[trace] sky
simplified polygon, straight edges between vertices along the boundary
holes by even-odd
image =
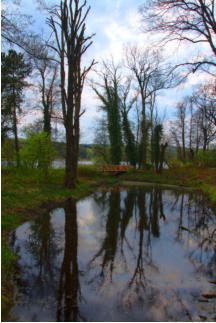
[[[83,60],[83,65],[87,66],[91,62],[93,58],[98,62],[108,59],[112,56],[115,62],[121,62],[124,56],[124,47],[130,44],[136,44],[141,48],[148,46],[154,46],[152,42],[154,39],[153,35],[146,34],[142,31],[140,17],[138,10],[145,0],[88,0],[87,3],[92,7],[86,20],[87,34],[91,34],[95,33],[92,46],[88,49]],[[157,100],[160,114],[164,116],[167,121],[174,117],[176,104],[181,101],[182,97],[191,93],[191,86],[196,87],[207,78],[206,74],[197,73],[189,76],[187,82],[174,89],[159,91]],[[101,115],[98,109],[100,103],[88,83],[83,90],[82,105],[86,111],[81,120],[81,143],[92,143],[94,138],[94,131],[95,119]],[[164,54],[169,60],[178,62],[195,55],[206,53],[209,50],[203,45],[193,46],[188,43],[179,45],[169,42],[164,50]],[[20,12],[32,15],[35,22],[30,28],[38,33],[42,32],[46,38],[50,32],[49,28],[46,24],[46,15],[37,9],[36,1],[32,0],[21,0]],[[40,112],[36,111],[30,115],[26,115],[22,120],[21,125],[32,122],[32,118],[40,116]],[[93,71],[88,74],[88,78],[92,79],[96,76]],[[48,4],[53,3],[55,0],[48,0]]]

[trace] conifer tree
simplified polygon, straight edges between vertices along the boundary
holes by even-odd
[[[25,79],[31,72],[31,68],[30,64],[25,62],[23,54],[18,53],[14,50],[9,50],[7,55],[4,53],[1,54],[2,83],[2,91],[1,110],[3,117],[4,123],[2,123],[2,131],[5,137],[10,129],[14,135],[15,141],[16,158],[17,160],[17,166],[19,166],[19,153],[18,130],[18,113],[21,113],[21,108],[23,88],[27,86]]]

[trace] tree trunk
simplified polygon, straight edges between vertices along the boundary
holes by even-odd
[[[19,147],[18,135],[17,126],[17,121],[16,110],[16,106],[14,106],[14,110],[13,113],[14,111],[13,120],[13,128],[14,132],[15,144],[16,158],[16,162],[18,168],[20,165]]]
[[[50,136],[51,134],[51,118],[49,109],[48,105],[44,105],[44,130],[43,128],[44,132],[47,132]]]
[[[66,160],[65,179],[65,187],[71,189],[75,187],[76,181],[77,169],[76,171],[77,166],[76,159],[76,152],[73,135],[72,129],[70,129],[66,128]]]
[[[147,153],[147,141],[146,124],[146,118],[145,99],[142,95],[142,147],[143,145],[142,152],[142,161],[141,166],[143,170],[146,169]]]
[[[183,157],[183,161],[185,161],[186,154],[185,151],[185,130],[184,121],[183,119],[182,134],[182,147]]]
[[[203,129],[203,151],[206,151],[207,147],[207,131],[204,127]]]
[[[159,173],[162,173],[163,169],[163,164],[165,155],[165,151],[168,145],[167,141],[165,144],[161,144],[161,147],[160,160]]]

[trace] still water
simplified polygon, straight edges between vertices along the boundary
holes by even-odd
[[[17,296],[17,304],[13,311],[14,321],[166,321],[215,320],[215,298],[208,299],[201,295],[209,292],[212,296],[216,291],[215,285],[212,281],[216,281],[216,252],[213,245],[215,225],[215,214],[208,206],[203,196],[192,192],[149,186],[139,186],[123,187],[118,186],[111,189],[102,189],[87,198],[77,202],[71,199],[66,201],[63,208],[56,209],[20,226],[12,235],[12,243],[14,250],[18,255],[21,279],[19,283],[21,287]]]

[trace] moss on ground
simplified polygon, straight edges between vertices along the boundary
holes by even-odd
[[[64,177],[64,169],[52,169],[49,173],[48,177],[44,178],[42,174],[36,169],[8,169],[2,171],[2,266],[2,320],[6,322],[8,315],[8,310],[11,306],[13,302],[14,280],[14,276],[16,269],[16,256],[8,249],[8,240],[10,232],[22,223],[30,219],[41,212],[45,207],[54,203],[59,203],[70,197],[78,199],[91,193],[96,187],[105,184],[111,185],[116,183],[120,180],[124,180],[159,183],[164,184],[172,184],[190,187],[200,190],[209,196],[212,202],[216,204],[216,169],[201,169],[188,167],[166,170],[161,174],[155,174],[152,170],[142,171],[131,170],[127,173],[118,177],[111,177],[100,172],[95,166],[89,165],[83,165],[79,167],[78,173],[79,179],[75,189],[71,190],[63,187]]]

